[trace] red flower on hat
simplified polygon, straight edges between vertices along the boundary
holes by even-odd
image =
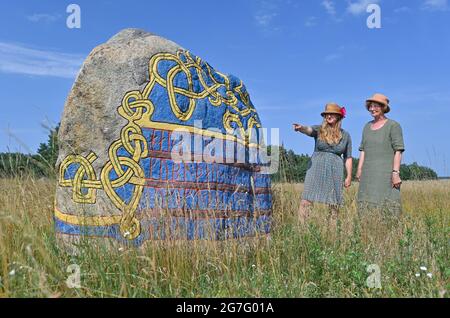
[[[346,111],[345,107],[342,107],[340,111],[341,114],[344,118],[346,115]]]

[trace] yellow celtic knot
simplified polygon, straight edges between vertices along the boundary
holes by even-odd
[[[73,201],[77,203],[85,203],[92,204],[96,202],[96,189],[103,189],[116,207],[123,212],[120,224],[120,230],[123,236],[131,240],[137,237],[140,233],[140,224],[134,215],[140,200],[145,183],[145,177],[143,169],[139,165],[140,160],[148,155],[147,141],[142,134],[141,128],[134,122],[140,119],[145,112],[153,112],[154,107],[150,100],[144,100],[140,91],[133,91],[126,94],[118,111],[121,116],[128,120],[128,124],[121,129],[121,138],[111,144],[108,153],[109,160],[101,170],[100,181],[97,180],[92,164],[98,158],[92,151],[86,158],[80,155],[68,155],[60,165],[60,186],[73,188]],[[135,185],[130,200],[127,204],[114,190],[127,184]],[[65,174],[71,164],[81,164],[72,179],[66,179]],[[118,155],[118,150],[123,147],[131,157]],[[117,176],[116,180],[111,180],[110,175],[113,170]],[[83,194],[82,189],[87,189],[87,193]]]
[[[74,202],[91,204],[95,203],[96,195],[96,189],[101,189],[102,187],[101,183],[97,180],[95,172],[91,164],[98,158],[92,151],[86,158],[79,155],[70,155],[60,164],[60,172],[59,185],[65,187],[73,187],[73,191],[72,198]],[[80,166],[77,170],[73,178],[74,179],[65,179],[65,172],[71,164],[79,164]],[[83,194],[82,191],[83,188],[87,189],[87,193]]]
[[[236,88],[232,88],[229,77],[217,71],[213,73],[222,78],[223,83],[220,83],[213,74],[210,66],[198,57],[194,59],[189,52],[179,50],[176,55],[165,53],[156,54],[150,59],[149,66],[150,81],[144,89],[143,94],[144,98],[148,97],[152,91],[155,84],[157,83],[166,89],[173,114],[179,119],[185,121],[190,119],[195,109],[196,101],[207,97],[212,106],[220,106],[224,104],[231,107],[242,116],[246,116],[256,111],[252,106],[247,92],[242,91],[243,85],[242,80]],[[158,70],[158,66],[161,61],[170,61],[175,63],[169,70],[166,77],[161,76]],[[187,109],[183,112],[177,101],[177,94],[189,98],[189,103]],[[184,75],[187,80],[187,88],[184,88],[175,86],[175,78],[180,74]],[[200,83],[202,90],[199,92],[194,92],[194,79]],[[245,107],[241,109],[238,108],[238,100],[235,94],[239,95]],[[225,97],[218,92],[220,87],[224,87],[226,92]],[[212,81],[212,85],[207,84]]]
[[[252,133],[254,128],[261,128],[261,125],[259,121],[256,116],[253,116],[248,119],[246,130],[240,119],[239,115],[232,113],[228,110],[223,114],[223,121],[224,127],[228,134],[233,135],[235,130],[238,132],[241,137],[241,139],[245,141],[245,145],[254,140],[253,139]],[[236,123],[237,129],[234,129],[231,125],[231,123]]]
[[[148,155],[147,141],[143,135],[141,127],[161,127],[162,124],[165,129],[176,125],[165,123],[152,122],[151,117],[154,111],[154,106],[149,97],[156,83],[165,88],[167,92],[171,109],[174,115],[180,120],[187,121],[192,115],[195,109],[197,100],[207,98],[212,105],[217,107],[223,104],[229,106],[223,117],[223,123],[228,135],[232,129],[231,123],[235,122],[243,139],[239,141],[247,145],[251,132],[250,128],[261,126],[255,110],[252,106],[247,92],[243,92],[243,82],[233,88],[228,77],[214,70],[214,74],[222,79],[223,84],[216,79],[209,65],[196,56],[195,60],[188,51],[180,51],[175,55],[168,53],[160,53],[151,57],[149,64],[149,81],[142,91],[131,91],[126,94],[117,110],[119,115],[129,122],[121,129],[120,138],[112,143],[108,150],[108,160],[102,168],[99,181],[92,165],[98,157],[92,151],[86,156],[73,154],[66,157],[59,166],[59,186],[72,188],[72,200],[77,203],[92,204],[96,202],[97,190],[103,190],[116,208],[122,212],[120,223],[120,231],[123,237],[131,240],[137,237],[141,231],[140,223],[135,215],[145,184],[145,174],[139,162]],[[115,190],[127,184],[133,186],[131,199],[127,202],[119,196]],[[162,61],[169,61],[173,62],[165,77],[160,75],[157,64]],[[175,79],[181,73],[187,80],[187,89],[175,86]],[[184,110],[178,105],[177,94],[189,98],[188,107]],[[65,178],[73,164],[79,165],[73,177]],[[251,115],[245,128],[240,118]],[[201,91],[194,91],[194,84],[198,81],[201,87]],[[240,97],[244,107],[240,110],[236,95]],[[219,93],[219,88],[225,88],[225,96]],[[228,136],[220,134],[216,137],[223,138]],[[113,171],[117,177],[110,179]],[[120,150],[122,154],[124,149],[127,155],[119,155]],[[230,112],[231,109],[237,113]]]

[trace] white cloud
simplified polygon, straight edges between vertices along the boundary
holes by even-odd
[[[323,0],[321,4],[325,9],[328,14],[332,16],[334,16],[336,15],[336,11],[334,2],[330,0]]]
[[[324,62],[329,63],[334,61],[345,57],[349,54],[353,55],[357,54],[361,54],[365,49],[365,47],[360,45],[354,44],[348,44],[344,45],[341,45],[335,48],[335,50],[329,54],[324,57]]]
[[[317,25],[317,18],[313,16],[309,17],[308,17],[305,22],[305,26],[308,27],[312,27]]]
[[[412,11],[410,10],[412,9],[406,6],[401,6],[403,7],[400,7],[396,9],[394,9],[395,14],[396,13],[409,12]]]
[[[359,15],[366,12],[367,7],[371,4],[376,4],[380,2],[379,0],[359,0],[355,2],[349,2],[347,7],[347,11],[352,14],[355,15]]]
[[[328,63],[338,59],[342,57],[342,55],[338,53],[332,53],[328,55],[324,58],[324,60],[327,64]]]
[[[32,22],[42,22],[40,21],[47,23],[55,22],[57,20],[62,16],[58,14],[35,14],[25,17],[28,18],[26,19]]]
[[[269,26],[274,17],[278,16],[277,15],[277,13],[262,13],[255,15],[255,17],[254,17],[257,24],[258,25],[264,27],[265,27]]]
[[[260,5],[254,16],[255,21],[257,25],[262,27],[266,27],[271,24],[273,18],[277,16],[279,11],[279,8],[277,3],[276,2],[272,2],[268,0],[264,0],[260,2]]]
[[[253,16],[255,23],[265,34],[272,34],[280,31],[283,29],[273,20],[278,16],[280,12],[279,1],[269,0],[264,0],[259,3],[258,8]]]
[[[342,22],[343,20],[337,16],[337,10],[336,12],[335,2],[331,0],[323,0],[321,3],[321,4],[325,9],[325,10],[329,16],[331,16],[334,21],[337,22]]]
[[[445,11],[449,10],[449,7],[448,0],[425,0],[423,4],[423,8],[427,10],[434,11]]]
[[[83,61],[84,57],[80,55],[63,53],[45,50],[33,49],[20,44],[0,42],[0,72],[5,73],[23,74],[41,76],[50,76],[64,78],[74,78],[76,75]]]

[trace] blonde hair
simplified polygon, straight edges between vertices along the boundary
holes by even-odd
[[[342,122],[342,118],[339,118],[334,126],[332,126],[327,123],[326,119],[324,119],[318,134],[319,139],[326,142],[327,144],[334,145],[338,144],[341,141],[342,137],[341,126]]]

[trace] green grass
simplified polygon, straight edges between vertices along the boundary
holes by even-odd
[[[361,220],[357,217],[355,201],[356,183],[346,194],[346,203],[340,214],[338,225],[335,229],[327,224],[327,207],[317,206],[306,227],[297,226],[296,218],[302,185],[296,184],[274,184],[274,224],[270,239],[261,238],[220,242],[152,242],[142,249],[107,249],[96,246],[89,241],[82,242],[77,255],[71,255],[59,249],[54,234],[52,216],[56,181],[23,177],[0,180],[0,296],[5,297],[448,297],[450,270],[449,240],[450,236],[450,181],[406,182],[402,189],[404,216],[397,222],[388,222],[375,216]],[[366,268],[371,264],[377,264],[381,271],[381,289],[368,289],[366,281],[369,275]],[[66,284],[69,264],[79,264],[81,271],[81,288],[69,288]],[[420,270],[421,265],[427,267],[427,271]]]

